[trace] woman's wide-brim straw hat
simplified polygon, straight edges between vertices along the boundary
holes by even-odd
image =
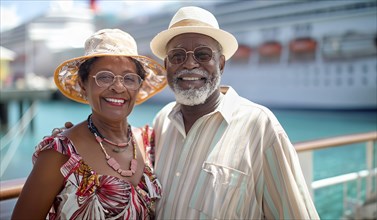
[[[225,58],[227,60],[235,53],[238,48],[238,43],[235,37],[230,33],[220,29],[217,21],[213,14],[208,11],[198,7],[192,6],[184,7],[179,9],[172,19],[167,30],[162,31],[153,38],[150,44],[151,50],[158,58],[163,59],[167,56],[166,46],[171,39],[178,35],[186,33],[196,33],[206,35],[214,39],[219,42],[222,47]]]
[[[104,29],[95,33],[85,41],[85,55],[68,60],[59,65],[54,72],[54,81],[60,91],[67,97],[73,100],[81,103],[88,104],[88,102],[82,93],[79,81],[78,71],[81,64],[87,60],[94,57],[115,56],[123,56],[130,57],[140,62],[146,72],[146,75],[136,99],[135,104],[140,104],[162,90],[167,85],[165,69],[153,59],[143,56],[138,55],[136,42],[131,35],[118,29]]]

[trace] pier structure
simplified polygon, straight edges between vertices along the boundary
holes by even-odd
[[[14,101],[18,103],[18,110],[19,114],[18,118],[21,120],[25,112],[29,111],[34,115],[37,102],[43,100],[50,100],[54,94],[57,90],[55,88],[39,89],[29,89],[1,89],[0,96],[0,124],[1,130],[8,131],[9,121],[9,103]],[[33,119],[30,119],[30,127],[33,131],[34,127]]]

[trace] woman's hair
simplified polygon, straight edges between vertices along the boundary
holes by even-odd
[[[89,74],[91,68],[94,62],[99,58],[101,57],[94,57],[87,60],[79,66],[78,74],[80,78],[83,82],[87,81]],[[135,64],[137,73],[144,81],[146,74],[146,72],[141,63],[137,60],[131,57],[129,57]]]

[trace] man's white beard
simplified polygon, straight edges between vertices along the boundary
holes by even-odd
[[[212,95],[214,91],[216,91],[219,87],[221,79],[220,74],[220,69],[218,69],[211,79],[209,76],[209,72],[196,69],[192,70],[183,70],[178,72],[177,75],[178,76],[185,73],[193,73],[202,75],[208,79],[204,86],[200,88],[194,88],[184,89],[180,88],[176,82],[176,80],[172,83],[171,87],[175,95],[176,101],[178,103],[189,106],[193,106],[197,105],[202,104],[206,101],[208,97]]]

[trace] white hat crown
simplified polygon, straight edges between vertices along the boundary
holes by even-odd
[[[85,43],[85,48],[84,48],[86,56],[100,54],[123,55],[138,56],[137,47],[136,41],[134,39],[131,35],[118,29],[104,29],[97,32],[87,39]]]
[[[205,35],[210,37],[217,41],[222,47],[222,53],[225,57],[226,61],[234,54],[238,47],[238,43],[235,37],[230,33],[219,28],[218,22],[214,15],[210,12],[204,9],[198,7],[192,6],[187,6],[179,9],[173,17],[171,21],[167,30],[162,31],[155,36],[150,43],[151,50],[158,58],[162,59],[166,59],[166,47],[170,40],[176,36],[182,34],[191,33],[195,33]]]
[[[211,27],[218,29],[219,29],[219,25],[216,18],[215,18],[213,14],[208,11],[198,7],[193,6],[189,6],[187,7],[182,7],[174,16],[171,21],[169,25],[169,29],[170,28],[181,21],[186,20],[192,20],[204,23]]]

